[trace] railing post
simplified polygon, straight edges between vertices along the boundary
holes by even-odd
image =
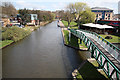
[[[90,44],[88,46],[88,50],[89,50],[91,45],[92,45],[91,41]]]
[[[80,39],[80,44],[82,44],[82,39]]]
[[[119,80],[119,75],[117,71],[116,74],[117,80]]]
[[[86,38],[87,40],[85,44],[87,47],[88,39],[89,38]]]
[[[110,75],[109,71],[110,73],[109,68],[109,62],[107,62],[107,68],[108,72],[107,70],[108,74],[108,77],[110,77]]]
[[[102,55],[100,55],[100,68],[102,68]]]
[[[91,53],[91,58],[94,58],[94,52],[93,45],[91,43],[92,48]]]
[[[96,58],[95,56],[96,60],[97,58],[97,49],[95,49]]]

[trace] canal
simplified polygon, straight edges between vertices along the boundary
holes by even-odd
[[[82,51],[79,52],[71,48],[64,46],[63,41],[61,30],[58,26],[57,28],[57,21],[53,21],[53,22],[41,27],[35,31],[30,35],[24,39],[7,47],[2,50],[2,55],[3,61],[2,59],[3,74],[3,78],[69,78],[71,77],[71,73],[74,69],[78,68],[83,60],[85,60],[85,58],[89,56],[87,52],[86,51],[82,52]]]

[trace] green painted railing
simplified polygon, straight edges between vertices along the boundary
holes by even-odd
[[[109,60],[109,59],[96,45],[86,36],[84,36],[86,35],[81,32],[75,31],[77,30],[69,29],[73,35],[83,40],[83,41],[88,48],[91,53],[91,57],[95,58],[99,64],[99,68],[103,69],[103,70],[106,74],[108,77],[108,78],[112,79],[110,80],[117,78],[115,79],[120,80],[120,71],[116,65],[115,66],[113,62],[110,61],[112,60]],[[96,35],[100,37],[100,36],[96,34]],[[103,39],[102,36],[101,38]]]
[[[99,35],[97,33],[93,32],[80,29],[80,30],[88,33],[93,34],[99,38],[103,41],[107,43],[110,47],[118,51],[119,53],[120,51],[120,49],[111,43],[109,42]]]

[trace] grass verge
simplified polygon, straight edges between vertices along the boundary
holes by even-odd
[[[64,34],[65,42],[66,44],[74,47],[77,47],[81,49],[87,48],[84,43],[83,41],[80,45],[79,42],[80,44],[80,39],[78,39],[77,45],[75,41],[74,42],[74,37],[71,37],[71,41],[69,41],[69,31],[67,30],[63,30]],[[78,46],[79,43],[79,47]]]
[[[69,45],[70,46],[78,48],[79,46],[78,47],[78,42],[76,42],[76,40],[72,35],[69,42],[69,31],[67,30],[63,30],[64,34],[65,44]]]
[[[78,70],[79,72],[78,77],[79,75],[78,80],[83,80],[84,79],[85,80],[89,80],[90,78],[90,80],[94,79],[107,80],[107,78],[100,73],[96,68],[97,67],[95,67],[88,61]],[[81,77],[82,75],[82,78]]]
[[[120,43],[120,37],[112,35],[106,35],[100,34],[101,37],[105,38],[107,36],[111,36],[113,38],[111,39],[106,39],[108,42],[113,43]]]
[[[2,39],[1,37],[2,41],[0,41],[0,49],[6,46],[11,44],[12,42],[16,42],[24,38],[30,34],[31,34],[32,31],[36,30],[41,26],[27,26],[23,28],[15,27],[17,26],[13,26],[9,28],[5,27],[0,28],[0,29],[2,33],[1,36],[2,34]],[[46,21],[48,22],[44,23],[45,26],[47,24],[50,23],[50,21]]]
[[[10,28],[3,28],[2,31],[3,29],[2,36],[2,41],[0,41],[0,49],[6,46],[11,44],[12,43],[20,40],[24,38],[30,34],[30,33],[40,27],[31,26],[33,27],[29,26],[25,27],[26,28],[21,28],[14,26]]]
[[[9,40],[3,40],[5,41],[0,41],[0,49],[8,45],[9,45],[15,41]]]
[[[70,28],[77,29],[78,29],[78,27],[74,25],[77,25],[77,23],[73,21],[70,23],[70,26],[74,26]],[[68,27],[68,22],[64,20],[62,20],[62,24],[63,23],[65,27]]]

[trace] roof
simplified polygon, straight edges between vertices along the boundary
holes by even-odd
[[[90,9],[93,10],[112,10],[113,12],[113,10],[108,8],[102,7],[94,7]]]
[[[120,14],[116,14],[112,15],[115,16],[120,17]]]
[[[83,26],[86,26],[96,28],[102,29],[109,28],[109,29],[114,27],[106,25],[95,24],[91,23],[86,23],[88,24],[83,24]]]

